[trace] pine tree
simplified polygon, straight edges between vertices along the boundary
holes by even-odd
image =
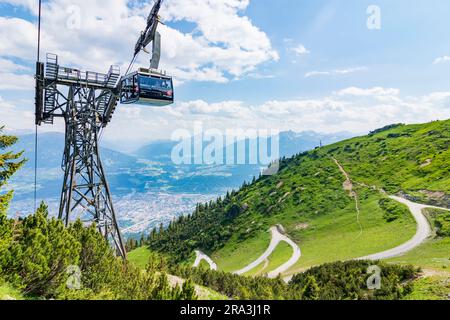
[[[189,300],[187,301],[197,300],[197,296],[195,291],[195,287],[193,283],[189,278],[188,280],[183,283],[182,287],[181,296],[180,294],[181,300]]]
[[[172,290],[169,283],[167,275],[163,272],[158,278],[157,283],[153,291],[152,295],[152,299],[157,300],[170,300],[172,297]]]
[[[2,262],[2,268],[8,280],[19,287],[22,287],[25,294],[36,295],[46,297],[55,297],[60,291],[65,290],[65,285],[68,275],[66,271],[69,266],[74,265],[78,265],[78,252],[80,248],[78,243],[75,238],[71,236],[61,221],[54,219],[48,219],[48,214],[47,207],[42,203],[35,215],[28,216],[21,223],[20,237],[9,248],[9,258]]]
[[[24,152],[16,153],[11,152],[13,151],[9,151],[4,153],[0,153],[0,188],[4,186],[7,182],[7,181],[16,171],[22,167],[26,160],[20,159]],[[17,141],[17,137],[5,135],[4,136],[3,131],[4,127],[0,127],[0,151],[4,151],[4,150],[13,146]],[[10,201],[13,195],[13,191],[10,191],[5,194],[0,194],[0,216],[5,215]]]
[[[314,276],[308,276],[306,284],[303,289],[303,299],[308,300],[319,300],[319,293],[320,289]]]

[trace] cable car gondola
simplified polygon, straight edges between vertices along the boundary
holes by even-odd
[[[120,102],[123,104],[139,104],[143,105],[161,107],[169,105],[174,102],[174,95],[172,78],[164,74],[151,69],[139,68],[138,71],[129,74],[121,79],[121,87]]]

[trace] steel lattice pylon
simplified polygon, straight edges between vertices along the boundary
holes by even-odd
[[[70,86],[67,99],[67,110],[65,118],[66,128],[65,148],[62,166],[65,173],[61,196],[59,218],[67,224],[77,208],[80,214],[91,216],[88,220],[96,223],[101,233],[113,242],[121,256],[125,256],[125,252],[123,242],[116,219],[110,192],[100,157],[100,152],[98,143],[99,133],[102,127],[98,114],[97,107],[101,98],[96,96],[97,90],[78,86]]]
[[[95,222],[103,235],[113,243],[117,250],[118,254],[125,258],[126,253],[115,215],[111,195],[99,154],[99,136],[102,129],[109,123],[117,105],[118,99],[121,94],[120,69],[112,66],[107,74],[103,74],[59,66],[57,55],[47,54],[46,64],[39,61],[40,43],[41,0],[39,6],[38,56],[36,64],[36,93],[35,97],[36,117],[36,125],[47,124],[53,124],[54,117],[62,117],[65,121],[65,149],[62,164],[64,172],[64,181],[62,189],[59,216],[67,225],[74,216],[78,215],[90,222]],[[126,74],[127,75],[136,60],[138,54],[153,42],[151,65],[152,70],[158,68],[160,57],[160,46],[161,38],[156,29],[160,21],[158,16],[163,0],[156,0],[148,17],[145,29],[141,34],[135,46],[134,55]],[[37,126],[36,128],[36,147],[37,145]],[[36,177],[35,179],[35,197],[36,195]],[[157,78],[163,74],[158,72]],[[173,103],[173,91],[171,94]],[[159,106],[152,101],[153,105]]]
[[[56,55],[47,55],[47,61],[44,74],[44,63],[38,63],[36,77],[36,124],[41,125],[42,123],[53,124],[54,117],[63,117],[65,122],[65,148],[62,163],[64,177],[59,212],[59,217],[66,225],[77,216],[84,221],[95,223],[102,235],[112,243],[120,256],[125,257],[126,253],[123,241],[116,218],[110,191],[100,157],[99,136],[101,131],[109,122],[117,104],[118,94],[116,84],[120,76],[120,71],[112,66],[107,74],[91,72],[82,72],[75,69],[59,67]]]

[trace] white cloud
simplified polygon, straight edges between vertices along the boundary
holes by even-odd
[[[368,70],[368,68],[366,67],[349,67],[351,68],[336,69],[329,71],[314,71],[308,72],[305,74],[305,78],[307,78],[319,76],[324,76],[341,75],[345,75],[349,74]]]
[[[244,106],[243,102],[239,101],[226,101],[215,103],[208,103],[202,100],[195,100],[197,101],[183,102],[179,103],[172,109],[170,111],[177,115],[183,115],[187,114],[194,115],[198,115],[217,116],[222,118],[226,118],[245,119],[251,117],[251,112]]]
[[[5,3],[10,4],[14,6],[17,6],[25,8],[30,10],[34,13],[37,13],[38,11],[38,1],[32,0],[0,0],[0,3]]]
[[[194,122],[199,121],[203,123],[205,129],[212,128],[223,130],[236,128],[249,129],[271,129],[283,131],[288,130],[300,131],[311,130],[332,133],[332,132],[347,131],[358,133],[365,132],[393,123],[420,123],[440,119],[450,119],[450,92],[434,92],[421,96],[401,96],[399,89],[382,87],[368,88],[349,87],[322,97],[287,100],[273,100],[258,104],[250,104],[240,101],[231,101],[209,102],[201,100],[178,102],[172,106],[164,108],[146,108],[122,105],[118,106],[113,120],[106,129],[104,137],[132,148],[154,139],[169,139],[173,131],[182,128],[192,130]],[[2,123],[6,123],[10,128],[19,130],[32,129],[34,116],[30,108],[31,102],[15,102],[0,100],[0,118]],[[63,130],[62,120],[58,119],[53,126],[44,126],[39,130]],[[16,104],[24,107],[19,108]]]
[[[169,108],[160,109],[156,112],[148,109],[142,109],[141,114],[133,120],[133,124],[118,117],[112,122],[107,135],[112,138],[116,130],[120,131],[123,139],[136,138],[140,141],[148,141],[149,137],[156,138],[169,138],[174,130],[181,128],[192,130],[194,121],[203,122],[204,128],[216,128],[223,131],[230,128],[291,130],[298,131],[311,130],[325,132],[331,132],[348,131],[356,133],[367,132],[385,125],[399,122],[410,123],[417,123],[450,118],[450,92],[433,92],[425,96],[409,97],[401,97],[399,89],[378,87],[372,88],[363,88],[351,87],[320,98],[311,99],[307,98],[283,101],[277,100],[272,100],[257,105],[247,104],[241,101],[226,101],[211,103],[201,100],[180,102]],[[132,130],[124,136],[120,128],[125,125]]]
[[[1,77],[0,86],[0,90],[12,90],[31,91],[35,89],[34,79],[31,75],[21,74],[21,75],[10,73],[4,73],[0,72],[0,79]]]
[[[31,128],[34,123],[34,116],[33,112],[29,111],[24,111],[16,107],[12,102],[6,101],[0,96],[0,126],[5,126],[5,129],[10,130],[27,130]]]
[[[439,57],[434,60],[433,64],[438,64],[443,63],[450,62],[450,56],[441,56],[443,57]]]
[[[36,51],[36,32],[35,27],[31,22],[17,18],[10,18],[0,17],[0,40],[0,57],[14,57],[31,61],[35,59]]]
[[[423,98],[426,103],[431,103],[429,104],[437,103],[445,101],[448,101],[450,98],[450,92],[434,92],[428,95],[427,95]]]
[[[306,49],[304,45],[303,44],[299,44],[289,49],[293,52],[298,56],[302,56],[310,53],[310,51]]]
[[[339,69],[334,70],[334,73],[339,75],[339,74],[343,75],[357,72],[361,71],[365,71],[369,68],[365,67],[353,67],[355,68]]]
[[[362,96],[369,97],[390,96],[396,96],[400,94],[400,90],[399,89],[378,87],[369,88],[349,87],[350,88],[343,89],[337,92],[337,95],[342,96]]]
[[[264,74],[262,73],[257,72],[248,74],[249,79],[250,78],[257,79],[270,79],[275,77],[275,75],[271,74]]]
[[[312,72],[308,72],[305,74],[305,78],[307,78],[319,76],[326,76],[331,75],[331,72],[329,71],[310,71]]]
[[[256,70],[260,64],[278,60],[278,56],[266,34],[253,24],[242,12],[249,6],[249,0],[224,0],[220,1],[186,0],[166,0],[161,12],[164,21],[186,21],[194,24],[195,30],[189,33],[183,33],[168,26],[161,25],[159,29],[163,37],[161,67],[176,76],[178,81],[212,81],[222,83],[234,78],[243,76]],[[58,53],[61,63],[101,72],[108,69],[110,64],[119,64],[124,70],[128,65],[136,40],[144,27],[152,2],[144,6],[134,0],[118,0],[109,2],[106,11],[104,0],[52,0],[43,3],[42,40],[42,51]],[[0,17],[0,57],[11,56],[32,61],[35,55],[36,39],[36,28],[34,24],[23,19]],[[35,12],[34,2],[15,0],[0,0],[1,1],[29,7],[31,11]],[[142,53],[136,64],[148,65],[149,56]]]
[[[22,71],[29,71],[30,69],[22,65],[17,64],[10,60],[0,58],[0,72],[3,73],[13,72]]]

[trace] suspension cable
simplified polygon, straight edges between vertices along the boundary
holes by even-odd
[[[137,55],[135,55],[130,63],[130,64],[125,74],[125,76],[128,75],[128,74],[130,70],[133,66],[137,57]]]
[[[34,168],[34,212],[38,211],[37,210],[37,182],[38,160],[38,126],[39,125],[35,124],[35,141]],[[38,26],[37,52],[37,62],[41,61],[40,60],[40,50],[41,28],[41,16],[42,0],[39,0]]]

